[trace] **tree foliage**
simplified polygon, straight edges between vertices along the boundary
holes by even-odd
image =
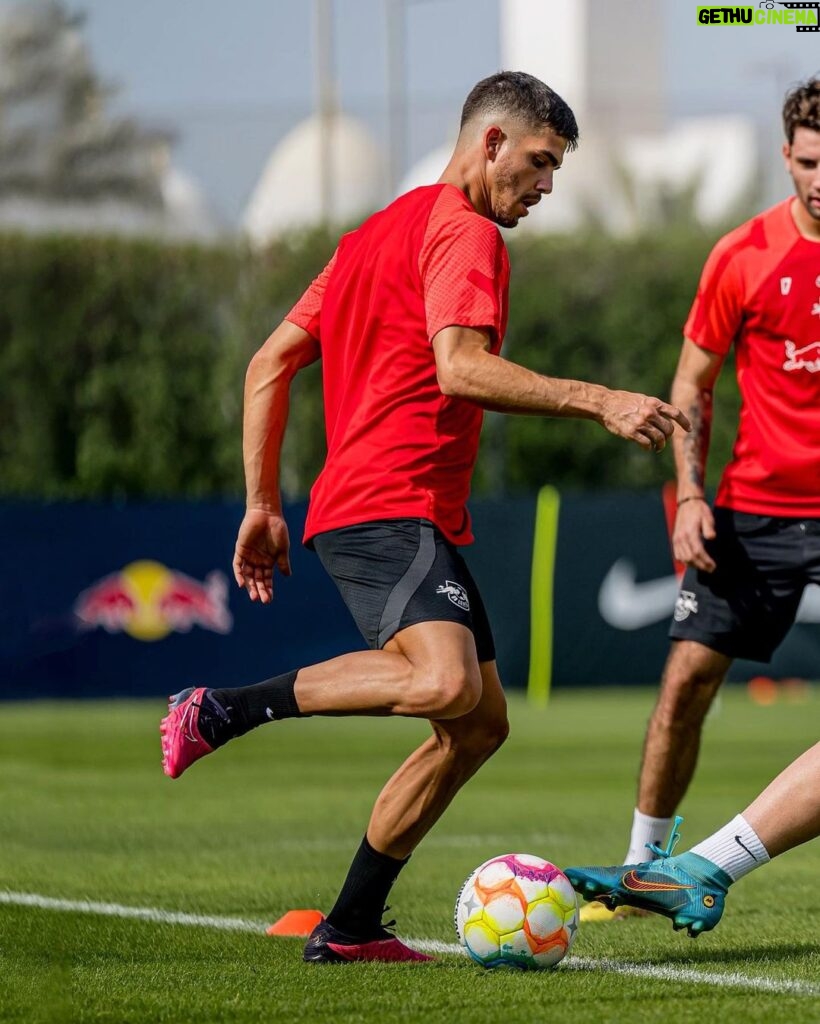
[[[229,246],[209,248],[112,239],[0,236],[0,485],[3,494],[53,498],[99,498],[236,496],[242,494],[241,435],[242,382],[248,359],[328,259],[336,239],[318,231],[282,239],[260,255]],[[694,233],[667,234],[623,241],[595,237],[527,239],[512,244],[511,316],[504,355],[545,374],[585,379],[666,397],[680,347],[681,331],[711,239]],[[655,457],[610,436],[595,423],[492,415],[488,417],[474,491],[482,495],[530,491],[548,482],[564,487],[605,488],[653,486],[673,474],[670,455]],[[295,381],[283,465],[283,489],[290,498],[306,495],[324,456],[320,365],[302,372]],[[718,395],[712,465],[716,470],[728,456],[736,418],[736,390],[727,369]]]
[[[119,198],[141,207],[162,207],[161,176],[169,140],[166,134],[141,128],[133,119],[109,116],[105,109],[112,90],[97,76],[79,30],[83,17],[69,12],[63,0],[50,0],[36,4],[19,3],[0,12],[0,197],[32,197],[42,200],[95,200]]]
[[[617,241],[602,236],[525,241],[512,247],[511,315],[504,356],[550,376],[590,380],[618,389],[637,391],[667,399],[679,354],[683,328],[696,288],[700,271],[713,239],[697,233],[666,232]],[[644,487],[660,483],[674,474],[670,451],[658,457],[614,438],[593,422],[505,416],[503,424],[488,425],[503,434],[503,456],[494,467],[498,475],[481,483],[502,490],[530,489],[540,481],[587,488]],[[711,467],[718,470],[729,456],[736,420],[737,398],[728,366],[717,398],[718,418],[713,436]]]

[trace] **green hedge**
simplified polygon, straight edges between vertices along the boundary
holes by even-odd
[[[115,239],[0,237],[0,489],[3,494],[50,498],[194,497],[241,495],[241,393],[247,360],[327,259],[336,240],[324,231],[284,239],[259,256],[235,247],[207,248]],[[546,374],[596,380],[611,386],[666,395],[679,351],[681,329],[712,237],[668,234],[618,242],[602,238],[538,238],[511,243],[513,278],[506,355]],[[670,456],[653,457],[610,437],[595,424],[490,415],[476,479],[476,494],[533,490],[545,482],[589,488],[655,485],[673,472]],[[288,497],[304,496],[322,460],[323,446],[319,366],[311,367],[296,380],[282,482]],[[714,466],[728,457],[737,400],[729,379],[719,395]]]
[[[606,238],[540,239],[519,243],[512,250],[511,314],[505,355],[550,376],[591,380],[613,387],[667,398],[680,351],[683,328],[706,256],[715,236],[668,232],[616,242]],[[586,488],[648,487],[661,483],[675,473],[670,452],[656,457],[614,438],[593,422],[504,417],[502,423],[488,426],[502,435],[497,447],[504,453],[489,469],[497,471],[496,484],[508,490],[532,487],[538,480]],[[716,398],[717,414],[710,462],[714,476],[730,455],[738,409],[733,368],[726,365]]]

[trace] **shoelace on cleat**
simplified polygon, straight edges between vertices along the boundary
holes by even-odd
[[[680,832],[677,831],[679,825],[683,823],[684,817],[677,815],[674,820],[674,824],[665,849],[660,847],[654,843],[648,843],[644,845],[659,859],[667,859],[671,857],[676,846],[680,839]]]
[[[397,923],[396,919],[389,920],[391,921],[381,923],[380,926],[384,931],[391,931],[395,928]],[[385,906],[382,912],[382,916],[388,913],[391,908],[389,906]]]

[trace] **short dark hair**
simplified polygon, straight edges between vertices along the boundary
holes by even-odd
[[[787,141],[791,145],[797,128],[804,127],[816,131],[820,131],[820,75],[816,75],[794,87],[786,96],[782,113],[784,130]]]
[[[524,72],[503,71],[479,81],[471,91],[464,104],[461,119],[461,128],[478,115],[494,112],[504,113],[519,118],[529,126],[537,127],[547,126],[564,139],[569,150],[576,149],[579,132],[575,117],[570,107],[561,97],[542,81]]]

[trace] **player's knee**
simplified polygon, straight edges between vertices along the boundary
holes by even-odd
[[[665,681],[664,688],[681,703],[687,704],[711,699],[717,691],[722,682],[722,675],[709,669],[682,669],[670,674]]]
[[[452,667],[438,668],[427,673],[422,686],[426,714],[431,718],[445,719],[458,718],[467,714],[475,708],[481,696],[482,684],[479,670],[468,665],[457,665]]]
[[[699,723],[705,716],[723,680],[722,675],[711,670],[683,666],[670,668],[665,675],[660,698],[655,713],[656,720],[670,728],[689,728]]]

